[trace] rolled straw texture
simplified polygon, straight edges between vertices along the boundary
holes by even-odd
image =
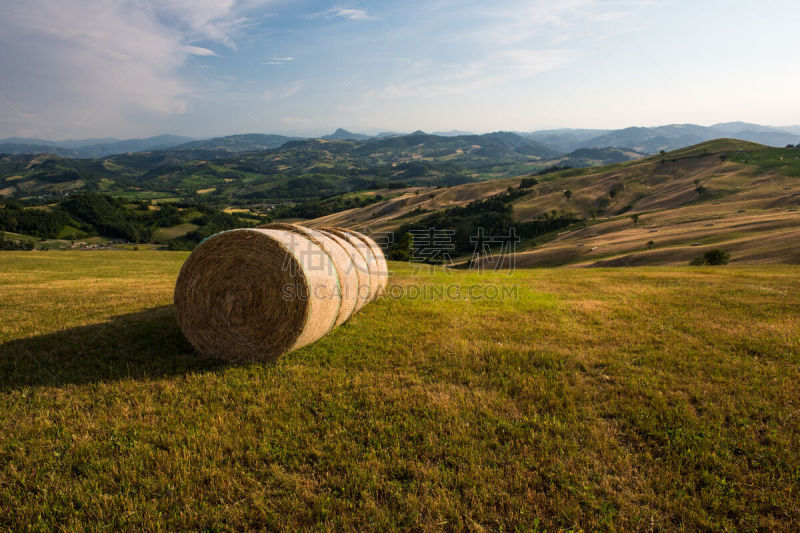
[[[354,312],[358,299],[359,279],[352,256],[353,252],[345,247],[335,236],[309,228],[293,224],[281,223],[270,223],[259,228],[282,230],[299,234],[309,239],[321,247],[331,260],[336,272],[331,273],[338,277],[338,285],[341,304],[335,325],[338,326],[347,321]]]
[[[333,239],[347,251],[353,263],[354,271],[358,280],[358,290],[356,296],[356,304],[353,313],[358,312],[364,305],[370,301],[370,275],[368,266],[363,254],[346,239],[333,232],[325,231],[317,228],[319,231],[324,233]]]
[[[335,265],[320,245],[298,233],[272,229],[239,229],[216,234],[200,244],[183,265],[176,284],[174,297],[177,319],[183,333],[198,352],[227,359],[272,359],[318,340],[333,328],[339,314],[341,303]]]
[[[388,283],[388,266],[382,250],[378,244],[371,238],[361,233],[344,228],[337,228],[343,231],[345,231],[366,243],[369,247],[375,260],[375,268],[374,272],[377,276],[378,280],[378,289],[376,295],[379,295],[384,292]]]
[[[369,275],[369,288],[362,296],[366,302],[373,300],[378,294],[381,287],[380,268],[377,260],[368,243],[356,232],[342,228],[334,227],[323,227],[318,229],[325,232],[334,234],[347,241],[360,252],[366,264]]]

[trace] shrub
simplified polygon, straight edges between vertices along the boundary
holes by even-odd
[[[717,249],[707,251],[701,255],[691,260],[690,265],[694,266],[711,265],[723,265],[728,264],[730,257],[730,253]]]
[[[413,247],[413,238],[411,232],[405,232],[396,243],[390,246],[388,250],[388,259],[399,261],[410,261]]]

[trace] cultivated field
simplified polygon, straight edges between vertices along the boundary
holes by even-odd
[[[171,307],[172,289],[185,253],[107,250],[103,252],[1,252],[0,265],[0,529],[15,530],[329,530],[504,530],[685,529],[798,530],[800,521],[800,269],[796,266],[519,270],[515,273],[430,272],[394,262],[389,296],[379,299],[321,341],[271,364],[231,364],[197,357],[179,332]]]

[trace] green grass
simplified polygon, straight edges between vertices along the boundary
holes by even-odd
[[[785,175],[793,177],[800,177],[800,149],[794,148],[767,148],[757,151],[732,154],[729,160],[733,161],[757,166],[762,171],[777,171]]]
[[[377,530],[686,529],[797,530],[800,516],[800,268],[758,267],[528,270],[514,273],[416,272],[409,265],[394,264],[389,293],[319,342],[272,363],[232,364],[198,357],[180,334],[170,304],[175,278],[186,253],[122,252],[0,252],[0,529],[15,530]],[[414,287],[450,287],[508,290],[508,297],[462,300],[413,297]]]
[[[160,228],[155,232],[152,240],[156,243],[165,243],[171,239],[173,239],[184,236],[189,232],[197,229],[200,226],[190,223],[183,223],[178,225],[166,228]]]

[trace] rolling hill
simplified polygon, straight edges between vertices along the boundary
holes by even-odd
[[[248,151],[267,150],[278,148],[287,142],[299,138],[270,134],[240,134],[190,142],[182,144],[178,148],[185,150],[203,150],[229,152],[234,154]]]
[[[511,259],[516,266],[595,266],[683,264],[704,251],[722,247],[733,255],[733,262],[800,264],[800,149],[774,148],[732,139],[720,139],[658,156],[596,168],[572,169],[536,176],[537,184],[521,190],[523,176],[444,188],[416,187],[387,200],[308,221],[311,226],[342,225],[375,232],[391,232],[433,220],[433,215],[450,212],[495,197],[505,198],[516,224],[524,224],[552,214],[582,220],[562,230],[522,241]]]
[[[540,143],[509,132],[445,137],[415,132],[407,135],[361,140],[292,139],[287,137],[263,135],[242,135],[194,142],[170,149],[134,152],[93,159],[75,159],[55,154],[21,155],[0,155],[0,195],[23,199],[55,199],[78,192],[96,191],[145,199],[176,198],[185,200],[202,198],[219,206],[234,205],[244,206],[309,200],[354,191],[379,188],[391,182],[402,182],[408,185],[451,185],[522,174],[555,165],[586,166],[641,157],[637,152],[614,149],[564,155]]]

